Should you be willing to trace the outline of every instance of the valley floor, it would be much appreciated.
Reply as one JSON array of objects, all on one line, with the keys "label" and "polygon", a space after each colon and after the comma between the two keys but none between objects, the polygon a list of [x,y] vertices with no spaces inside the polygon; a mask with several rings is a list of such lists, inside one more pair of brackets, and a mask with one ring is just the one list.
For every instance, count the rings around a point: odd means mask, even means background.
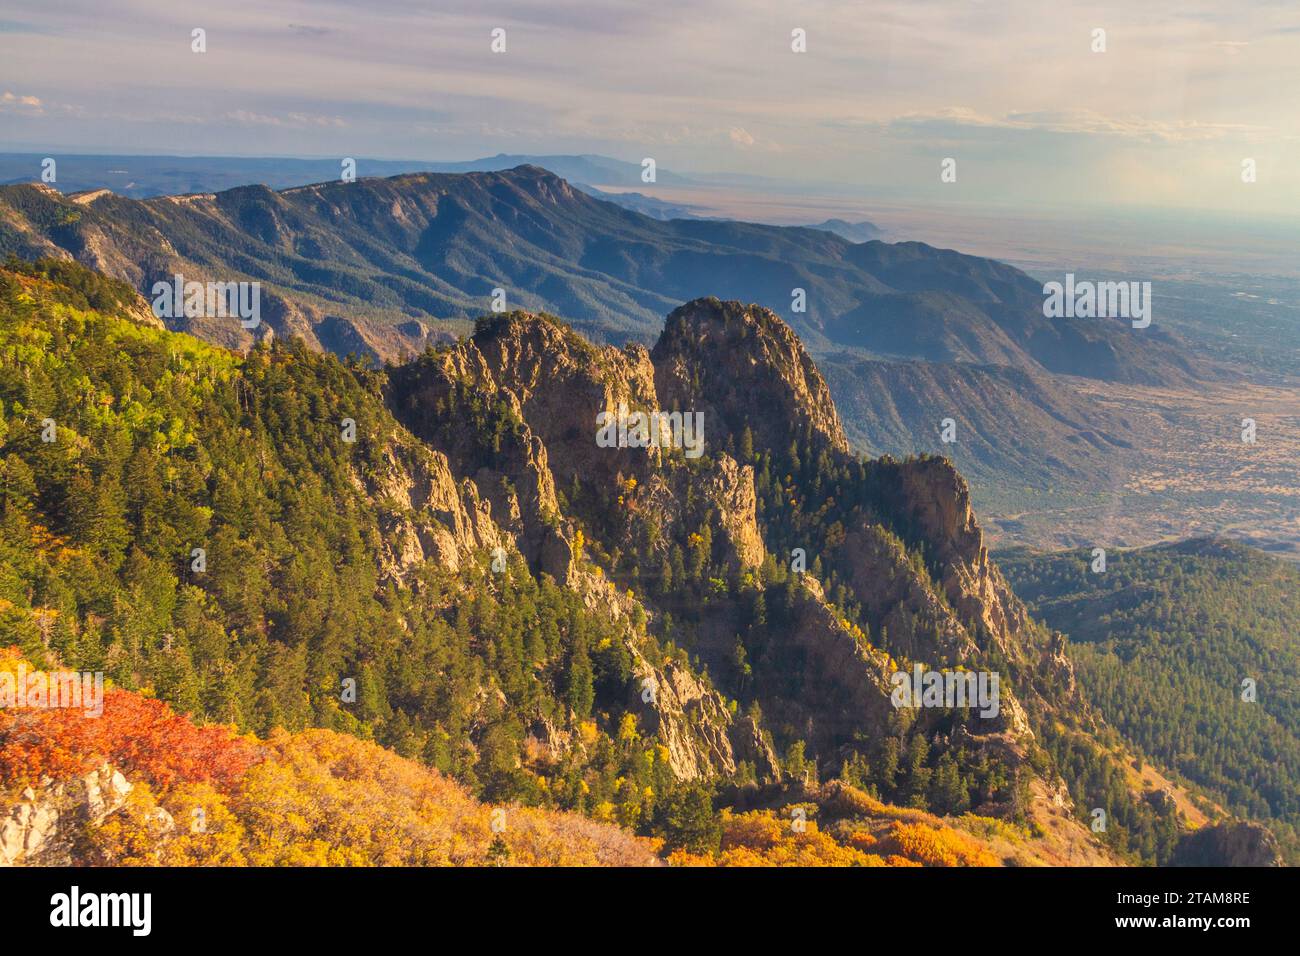
[{"label": "valley floor", "polygon": [[[1289,388],[1242,384],[1169,389],[1072,379],[1068,385],[1109,415],[1126,418],[1131,427],[1134,448],[1113,455],[1110,473],[1098,477],[1091,487],[1023,488],[972,478],[972,494],[993,542],[1051,549],[1086,546],[1133,547],[1210,534],[1232,537],[1283,558],[1300,559],[1300,386]],[[1255,422],[1255,442],[1243,442],[1243,418]]]}]

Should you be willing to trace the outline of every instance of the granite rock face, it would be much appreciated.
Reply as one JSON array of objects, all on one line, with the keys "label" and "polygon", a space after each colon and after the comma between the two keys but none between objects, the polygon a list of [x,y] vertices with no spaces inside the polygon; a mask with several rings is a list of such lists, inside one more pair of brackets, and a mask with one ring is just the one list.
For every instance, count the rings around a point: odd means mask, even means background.
[{"label": "granite rock face", "polygon": [[1265,827],[1256,823],[1244,821],[1234,821],[1204,827],[1184,837],[1179,843],[1172,862],[1174,866],[1275,867],[1284,865],[1276,837]]},{"label": "granite rock face", "polygon": [[27,787],[0,820],[0,866],[29,865],[69,865],[72,861],[71,835],[87,826],[97,825],[123,805],[132,786],[121,773],[108,764],[80,776],[64,781],[43,780],[39,789]]}]

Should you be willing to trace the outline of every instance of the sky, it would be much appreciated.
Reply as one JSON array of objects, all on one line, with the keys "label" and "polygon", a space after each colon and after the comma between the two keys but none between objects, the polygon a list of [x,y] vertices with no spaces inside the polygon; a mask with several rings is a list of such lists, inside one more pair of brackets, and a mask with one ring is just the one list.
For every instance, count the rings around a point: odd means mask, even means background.
[{"label": "sky", "polygon": [[[1300,7],[1292,0],[1132,0],[1084,3],[1073,0],[886,0],[882,2],[800,2],[796,0],[667,0],[415,2],[411,0],[225,0],[221,3],[55,0],[21,4],[0,0],[0,151],[316,156],[451,160],[506,153],[598,153],[684,172],[735,172],[812,183],[835,183],[881,198],[997,203],[1025,207],[1079,204],[1214,210],[1247,216],[1292,217],[1300,210]],[[956,159],[956,182],[940,182],[941,162]],[[206,53],[191,51],[193,29],[206,30]],[[791,50],[794,29],[806,30],[806,53]],[[505,53],[490,49],[495,28],[505,29]],[[1246,159],[1255,160],[1255,183],[1241,181]]]}]

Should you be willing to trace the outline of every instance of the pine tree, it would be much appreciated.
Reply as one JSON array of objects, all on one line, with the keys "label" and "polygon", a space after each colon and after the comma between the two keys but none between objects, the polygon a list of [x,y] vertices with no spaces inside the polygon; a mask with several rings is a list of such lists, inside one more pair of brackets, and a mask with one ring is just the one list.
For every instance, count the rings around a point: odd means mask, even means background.
[{"label": "pine tree", "polygon": [[568,665],[566,692],[566,702],[577,720],[584,720],[590,716],[594,702],[593,673],[585,634],[580,632],[575,637]]},{"label": "pine tree", "polygon": [[747,423],[743,429],[740,436],[738,452],[741,464],[753,464],[754,456],[753,436],[750,428]]}]

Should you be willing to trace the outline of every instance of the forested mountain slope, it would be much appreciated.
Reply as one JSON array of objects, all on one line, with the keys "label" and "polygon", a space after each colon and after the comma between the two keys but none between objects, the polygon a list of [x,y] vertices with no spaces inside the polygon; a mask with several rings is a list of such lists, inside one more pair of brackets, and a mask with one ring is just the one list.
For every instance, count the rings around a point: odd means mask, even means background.
[{"label": "forested mountain slope", "polygon": [[1018,550],[998,555],[1011,583],[1037,616],[1070,635],[1070,652],[1084,694],[1138,751],[1191,781],[1233,813],[1270,823],[1278,832],[1292,859],[1296,854],[1295,826],[1300,818],[1300,796],[1295,787],[1300,760],[1300,571],[1293,565],[1234,542],[1211,538],[1109,554],[1105,573],[1090,572],[1090,552],[1038,555]]},{"label": "forested mountain slope", "polygon": [[[1014,863],[1169,859],[1183,829],[1175,808],[1155,806],[1131,783],[1102,722],[1079,694],[1061,640],[1032,620],[988,556],[964,481],[942,458],[864,460],[850,452],[825,383],[791,328],[762,308],[704,298],[672,311],[655,349],[592,345],[555,317],[514,312],[480,319],[472,336],[390,369],[347,364],[291,340],[233,353],[148,324],[127,286],[70,265],[12,263],[0,276],[0,637],[37,665],[102,670],[122,691],[155,695],[200,722],[218,722],[261,737],[319,727],[368,739],[453,777],[479,800],[578,812],[660,840],[663,854],[725,855],[730,814],[753,812],[784,828],[797,808],[836,827],[835,846],[908,857],[892,825],[960,826]],[[1000,707],[989,717],[961,707],[898,708],[891,700],[891,674],[914,665],[1000,673]],[[598,414],[620,408],[702,413],[703,454],[672,448],[604,447],[595,440]],[[1113,822],[1098,839],[1081,822],[1099,805]],[[732,848],[764,841],[760,824]],[[854,819],[875,825],[854,845]]]}]

